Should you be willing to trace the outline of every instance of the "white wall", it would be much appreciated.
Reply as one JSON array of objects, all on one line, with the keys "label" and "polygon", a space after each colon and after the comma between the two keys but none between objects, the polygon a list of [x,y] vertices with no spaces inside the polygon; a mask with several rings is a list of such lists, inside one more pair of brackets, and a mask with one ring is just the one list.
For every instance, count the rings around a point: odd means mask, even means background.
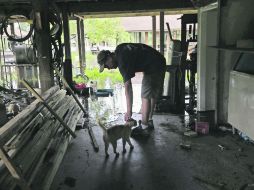
[{"label": "white wall", "polygon": [[238,129],[245,134],[251,138],[254,139],[254,126],[253,128],[254,119],[253,114],[254,116],[254,85],[253,87],[254,81],[254,75],[251,75],[234,71],[233,70],[230,74],[229,98],[229,102],[228,111],[229,109],[228,120],[231,125],[232,124],[233,127]]},{"label": "white wall", "polygon": [[[220,45],[222,46],[235,45],[238,39],[254,39],[254,0],[228,0],[225,5],[223,5],[221,10],[220,39]],[[218,116],[219,122],[228,122],[228,109],[229,87],[229,75],[235,63],[239,53],[227,51],[221,51],[218,66],[219,66],[218,85],[219,89],[218,90]]]},{"label": "white wall", "polygon": [[230,72],[235,64],[240,54],[236,52],[228,51],[221,51],[208,47],[211,46],[219,46],[223,47],[232,45],[236,45],[236,41],[240,39],[254,39],[254,0],[230,0],[226,1],[222,1],[221,9],[211,9],[215,6],[204,7],[200,8],[198,17],[199,27],[198,50],[198,72],[197,76],[198,90],[198,105],[197,107],[198,111],[203,111],[216,109],[217,123],[223,123],[228,122],[228,111],[229,89],[229,80]]},{"label": "white wall", "polygon": [[198,103],[197,107],[198,111],[216,110],[217,100],[216,96],[217,92],[216,88],[217,76],[217,56],[218,54],[216,49],[208,47],[217,45],[217,8],[209,9],[208,11],[207,7],[199,9],[198,16],[199,29],[198,48],[198,65],[197,69],[198,72],[197,77],[198,91],[197,95],[198,99]]}]

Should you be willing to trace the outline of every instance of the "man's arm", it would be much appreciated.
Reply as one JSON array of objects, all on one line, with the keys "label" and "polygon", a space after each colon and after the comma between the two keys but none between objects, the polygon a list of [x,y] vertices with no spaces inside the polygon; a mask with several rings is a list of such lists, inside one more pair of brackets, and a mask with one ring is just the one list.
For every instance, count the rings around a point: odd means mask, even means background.
[{"label": "man's arm", "polygon": [[132,110],[133,98],[133,93],[131,79],[130,79],[124,83],[125,88],[125,92],[127,107],[127,111],[125,115],[125,121],[126,121],[131,118],[132,114]]}]

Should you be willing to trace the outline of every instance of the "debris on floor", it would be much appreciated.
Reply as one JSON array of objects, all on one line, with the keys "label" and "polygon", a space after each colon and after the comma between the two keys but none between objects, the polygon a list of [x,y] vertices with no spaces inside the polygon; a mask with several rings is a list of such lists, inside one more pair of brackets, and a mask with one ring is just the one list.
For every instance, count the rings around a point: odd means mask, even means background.
[{"label": "debris on floor", "polygon": [[224,126],[219,126],[219,128],[217,128],[221,131],[226,132],[232,132],[232,127],[228,128],[230,127]]},{"label": "debris on floor", "polygon": [[[61,186],[67,176],[76,178],[75,190],[81,190],[85,188],[92,190],[97,190],[101,189],[106,190],[120,189],[125,190],[136,190],[141,189],[152,190],[177,189],[181,190],[185,189],[192,190],[214,190],[216,189],[239,190],[243,184],[247,184],[245,190],[251,189],[248,184],[254,184],[252,179],[254,148],[251,143],[246,143],[237,136],[230,133],[225,133],[219,130],[213,131],[208,135],[198,135],[198,138],[185,136],[184,133],[188,129],[186,122],[191,122],[177,115],[165,114],[154,114],[154,120],[155,130],[151,132],[148,138],[135,138],[131,139],[134,147],[133,151],[129,151],[125,154],[120,154],[118,159],[111,157],[105,160],[104,145],[102,137],[102,130],[97,126],[93,126],[93,131],[99,147],[103,147],[96,153],[92,146],[87,128],[77,131],[77,139],[74,139],[63,161],[51,188],[54,190],[60,187],[64,190],[71,189],[70,187]],[[99,97],[97,101],[89,101],[89,117],[91,123],[96,116],[96,112],[100,116],[104,116],[114,123],[123,122],[123,118],[124,114],[119,115],[123,109],[118,107],[123,105],[116,95],[112,97]],[[139,120],[142,115],[134,113],[133,118]],[[222,145],[226,149],[222,152],[217,145]],[[123,144],[118,142],[118,148],[121,150]],[[191,134],[196,131],[194,123]],[[109,153],[113,152],[113,148],[109,148]],[[195,179],[191,176],[197,176]]]},{"label": "debris on floor", "polygon": [[32,100],[32,98],[29,93],[25,90],[20,90],[8,89],[4,87],[0,86],[0,127],[2,126],[14,117],[26,107]]},{"label": "debris on floor", "polygon": [[[56,85],[44,93],[43,98],[45,105],[44,107],[38,99],[33,102],[11,120],[0,128],[0,137],[3,148],[1,151],[10,156],[11,161],[5,161],[0,164],[0,189],[5,186],[5,189],[11,189],[15,188],[17,183],[8,170],[2,164],[8,165],[12,162],[21,169],[23,175],[25,176],[28,183],[39,187],[37,189],[48,189],[60,164],[69,143],[73,134],[78,120],[84,115],[80,108],[72,97],[66,94],[66,90],[61,90]],[[67,125],[65,129],[60,120]],[[49,108],[45,106],[46,104],[50,107]],[[52,114],[53,111],[56,115]]]},{"label": "debris on floor", "polygon": [[218,146],[222,152],[223,151],[226,150],[226,147],[222,145],[219,144]]},{"label": "debris on floor", "polygon": [[191,150],[191,145],[189,144],[185,144],[181,143],[179,146],[183,149],[185,150],[189,150],[187,151]]},{"label": "debris on floor", "polygon": [[184,131],[184,136],[193,137],[197,137],[198,136],[197,132],[190,130],[185,132]]},{"label": "debris on floor", "polygon": [[238,131],[239,136],[244,140],[251,143],[254,143],[254,141],[244,133],[240,131]]}]

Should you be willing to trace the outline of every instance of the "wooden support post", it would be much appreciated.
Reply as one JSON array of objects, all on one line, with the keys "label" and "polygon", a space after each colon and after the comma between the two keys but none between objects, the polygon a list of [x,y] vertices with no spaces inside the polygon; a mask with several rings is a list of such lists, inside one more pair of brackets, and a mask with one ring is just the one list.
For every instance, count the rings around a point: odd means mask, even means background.
[{"label": "wooden support post", "polygon": [[84,19],[81,19],[80,22],[80,36],[81,34],[80,38],[81,37],[80,39],[81,43],[82,59],[81,58],[82,62],[82,67],[83,73],[81,74],[84,74],[84,71],[86,67],[86,58],[85,51],[86,53],[85,46],[85,40],[84,25]]},{"label": "wooden support post", "polygon": [[145,44],[148,44],[148,32],[145,32]]},{"label": "wooden support post", "polygon": [[21,189],[24,190],[31,190],[31,188],[29,187],[22,174],[16,166],[2,146],[1,144],[0,146],[0,157],[7,168],[11,174],[17,181],[18,185],[20,185]]},{"label": "wooden support post", "polygon": [[164,12],[160,12],[160,52],[163,56],[164,54]]},{"label": "wooden support post", "polygon": [[29,85],[27,81],[23,80],[21,81],[26,88],[32,93],[33,93],[36,98],[40,101],[41,101],[44,106],[50,111],[53,116],[54,114],[54,116],[63,126],[72,136],[74,139],[76,136],[75,134],[67,125],[56,113],[46,102],[33,88]]},{"label": "wooden support post", "polygon": [[61,79],[65,87],[66,88],[67,88],[77,103],[79,107],[80,107],[84,114],[85,117],[87,114],[86,110],[84,108],[78,99],[75,95],[73,91],[70,87],[67,82],[61,74],[58,69],[54,67],[54,69],[56,73]]},{"label": "wooden support post", "polygon": [[156,28],[156,16],[154,16],[156,15],[152,16],[152,34],[153,38],[152,36],[153,43],[154,44],[152,44],[154,49],[156,49],[156,39],[157,35]]},{"label": "wooden support post", "polygon": [[44,92],[54,85],[54,80],[53,71],[51,67],[51,63],[52,53],[51,48],[50,33],[50,29],[48,13],[48,1],[46,0],[34,0],[33,3],[33,7],[36,21],[35,32],[35,39],[37,48],[40,76],[40,80],[41,88],[42,92]]},{"label": "wooden support post", "polygon": [[83,75],[84,74],[83,71],[82,55],[83,54],[81,46],[81,35],[80,31],[81,33],[80,24],[80,20],[81,22],[80,18],[77,18],[76,23],[77,21],[77,33],[78,39],[77,37],[78,42],[78,46],[79,58],[80,69],[80,73]]},{"label": "wooden support post", "polygon": [[138,32],[139,38],[138,36],[139,40],[139,43],[142,43],[142,32]]},{"label": "wooden support post", "polygon": [[70,86],[72,87],[72,65],[71,54],[70,37],[69,26],[68,11],[66,7],[64,7],[62,12],[63,22],[64,37],[64,41],[65,47],[64,45],[65,53],[65,61],[63,67],[63,69],[64,77],[69,85]]}]

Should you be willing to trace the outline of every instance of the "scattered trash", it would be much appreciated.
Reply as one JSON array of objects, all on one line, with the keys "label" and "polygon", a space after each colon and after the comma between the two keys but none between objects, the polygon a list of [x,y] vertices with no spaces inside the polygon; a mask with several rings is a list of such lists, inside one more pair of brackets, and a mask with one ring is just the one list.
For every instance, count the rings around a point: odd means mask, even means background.
[{"label": "scattered trash", "polygon": [[220,126],[219,129],[220,130],[224,132],[232,132],[232,128],[229,128],[225,126]]},{"label": "scattered trash", "polygon": [[20,112],[20,105],[14,102],[12,102],[8,105],[7,110],[8,111],[6,112],[11,113],[15,116],[16,115]]},{"label": "scattered trash", "polygon": [[189,131],[184,132],[184,136],[192,137],[196,137],[198,135],[197,132],[191,130]]},{"label": "scattered trash", "polygon": [[104,97],[113,96],[113,89],[97,89],[97,90],[96,94],[95,92],[96,96],[100,97]]},{"label": "scattered trash", "polygon": [[224,151],[226,148],[222,145],[219,144],[218,147],[222,150],[220,151]]},{"label": "scattered trash", "polygon": [[254,143],[254,140],[253,140],[244,133],[240,131],[238,133],[240,137],[244,140],[249,142]]},{"label": "scattered trash", "polygon": [[187,150],[191,150],[191,145],[189,144],[185,144],[181,143],[180,146],[182,149]]}]

